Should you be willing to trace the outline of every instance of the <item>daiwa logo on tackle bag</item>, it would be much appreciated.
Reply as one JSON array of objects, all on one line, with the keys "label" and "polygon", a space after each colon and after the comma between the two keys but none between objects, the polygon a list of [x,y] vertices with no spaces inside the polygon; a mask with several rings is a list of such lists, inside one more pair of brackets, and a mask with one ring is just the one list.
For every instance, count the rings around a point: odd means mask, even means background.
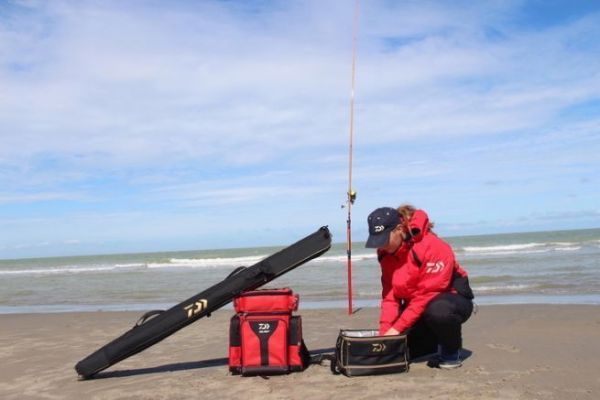
[{"label": "daiwa logo on tackle bag", "polygon": [[372,352],[375,353],[380,353],[384,351],[385,351],[386,347],[385,343],[373,343],[371,344],[372,348]]},{"label": "daiwa logo on tackle bag", "polygon": [[251,328],[252,326],[253,331],[259,335],[265,335],[270,336],[273,332],[273,331],[277,326],[278,321],[270,321],[268,322],[255,322],[251,323]]},{"label": "daiwa logo on tackle bag", "polygon": [[234,307],[237,313],[232,317],[230,327],[229,366],[231,373],[246,376],[283,374],[295,371],[302,371],[308,365],[309,355],[302,339],[301,316],[292,316],[292,311],[296,310],[298,305],[298,296],[293,294],[290,288],[282,289],[268,289],[245,292],[234,300]]}]

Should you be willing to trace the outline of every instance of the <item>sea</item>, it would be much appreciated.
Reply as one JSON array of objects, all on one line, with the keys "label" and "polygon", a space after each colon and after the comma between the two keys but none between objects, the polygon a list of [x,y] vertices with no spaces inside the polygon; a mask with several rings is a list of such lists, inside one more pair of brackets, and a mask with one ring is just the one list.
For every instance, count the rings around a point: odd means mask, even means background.
[{"label": "sea", "polygon": [[[0,314],[21,313],[83,312],[166,309],[220,282],[239,266],[251,266],[285,246],[251,248],[60,257],[10,260],[0,260]],[[477,304],[600,304],[600,229],[502,234],[443,238],[452,245],[461,264],[469,273]],[[299,294],[301,308],[345,308],[349,307],[347,248],[346,243],[336,243],[328,252],[269,283],[267,287],[290,287]],[[380,270],[374,250],[364,248],[364,243],[352,243],[352,308],[378,306],[380,295]]]}]

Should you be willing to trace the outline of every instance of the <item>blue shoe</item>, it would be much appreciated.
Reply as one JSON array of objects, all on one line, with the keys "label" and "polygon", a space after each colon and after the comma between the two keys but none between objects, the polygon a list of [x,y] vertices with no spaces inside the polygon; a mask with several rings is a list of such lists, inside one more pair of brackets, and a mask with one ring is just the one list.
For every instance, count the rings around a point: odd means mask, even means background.
[{"label": "blue shoe", "polygon": [[450,354],[442,352],[438,358],[439,362],[437,366],[442,369],[453,369],[458,368],[462,366],[462,362],[460,358],[460,351],[456,351],[455,353],[450,353]]}]

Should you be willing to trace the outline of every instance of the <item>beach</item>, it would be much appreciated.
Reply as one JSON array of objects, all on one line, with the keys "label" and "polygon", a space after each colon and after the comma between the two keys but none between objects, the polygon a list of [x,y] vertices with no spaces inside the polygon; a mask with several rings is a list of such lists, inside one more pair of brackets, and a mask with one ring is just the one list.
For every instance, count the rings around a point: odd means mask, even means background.
[{"label": "beach", "polygon": [[[237,399],[362,399],[367,398],[394,399],[596,399],[600,397],[600,347],[597,342],[600,335],[600,305],[529,305],[483,305],[463,327],[465,363],[461,368],[449,371],[430,368],[425,361],[412,363],[409,373],[393,375],[352,378],[331,375],[328,362],[311,366],[303,372],[269,378],[232,376],[228,371],[227,361],[229,320],[233,311],[224,309],[187,327],[152,347],[111,367],[91,380],[79,381],[73,367],[79,360],[129,329],[140,316],[140,312],[107,312],[12,314],[0,315],[0,399],[181,399],[210,398]],[[306,344],[313,354],[332,351],[339,328],[374,328],[378,317],[378,308],[363,308],[348,316],[344,309],[321,309],[301,310]]]}]

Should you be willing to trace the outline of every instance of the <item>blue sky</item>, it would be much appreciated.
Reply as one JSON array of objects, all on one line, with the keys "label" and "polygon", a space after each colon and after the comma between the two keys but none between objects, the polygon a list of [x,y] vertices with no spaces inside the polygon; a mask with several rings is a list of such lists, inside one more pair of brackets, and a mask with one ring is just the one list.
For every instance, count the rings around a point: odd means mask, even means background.
[{"label": "blue sky", "polygon": [[[323,225],[329,225],[336,241],[345,241],[347,166],[354,1],[0,1],[0,258],[119,252],[238,247],[291,243]],[[600,1],[361,1],[356,70],[354,165],[353,186],[359,195],[353,210],[353,234],[357,242],[366,238],[365,218],[373,208],[410,202],[429,211],[440,235],[455,235],[600,227]]]}]

